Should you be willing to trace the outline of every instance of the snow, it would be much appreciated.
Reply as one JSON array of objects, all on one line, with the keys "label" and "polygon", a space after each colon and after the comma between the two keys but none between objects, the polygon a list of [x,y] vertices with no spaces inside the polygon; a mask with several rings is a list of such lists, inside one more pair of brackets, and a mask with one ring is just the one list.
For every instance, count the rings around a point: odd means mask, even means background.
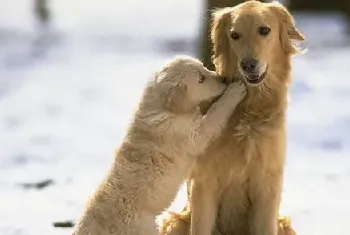
[{"label": "snow", "polygon": [[[202,1],[168,0],[136,1],[52,0],[53,20],[47,32],[37,24],[32,15],[32,0],[0,0],[0,235],[70,234],[71,229],[53,228],[53,221],[74,220],[81,214],[84,204],[106,172],[113,159],[113,152],[123,136],[128,122],[134,111],[146,81],[164,60],[178,53],[194,54],[196,41],[201,20]],[[350,134],[350,81],[348,77],[350,52],[345,34],[344,17],[337,15],[324,16],[298,13],[296,17],[297,23],[308,38],[309,54],[293,58],[293,82],[291,88],[291,101],[288,112],[288,150],[283,198],[281,213],[292,217],[294,226],[299,235],[342,235],[349,234],[347,227],[350,216]],[[54,179],[54,184],[41,190],[23,188],[21,184],[41,181],[45,179]],[[183,189],[172,209],[181,209],[185,198]]]}]

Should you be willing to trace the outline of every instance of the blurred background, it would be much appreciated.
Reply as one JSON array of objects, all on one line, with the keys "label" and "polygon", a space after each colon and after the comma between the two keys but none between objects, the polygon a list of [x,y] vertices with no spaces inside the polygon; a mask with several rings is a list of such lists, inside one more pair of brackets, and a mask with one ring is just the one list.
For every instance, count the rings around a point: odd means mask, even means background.
[{"label": "blurred background", "polygon": [[[0,0],[0,235],[70,234],[72,229],[54,226],[69,226],[81,215],[84,204],[105,174],[113,159],[113,152],[123,137],[129,120],[132,116],[145,84],[155,70],[167,59],[177,54],[187,54],[201,58],[210,68],[207,25],[208,19],[208,9],[215,7],[232,6],[242,1],[228,0],[136,0],[132,1],[110,0]],[[291,100],[288,112],[288,151],[281,214],[292,216],[294,226],[299,235],[349,235],[350,212],[350,67],[349,28],[350,0],[290,0],[282,2],[291,9],[299,28],[307,37],[309,54],[293,57],[293,81],[290,91]],[[181,210],[186,196],[183,189],[171,209]]]}]

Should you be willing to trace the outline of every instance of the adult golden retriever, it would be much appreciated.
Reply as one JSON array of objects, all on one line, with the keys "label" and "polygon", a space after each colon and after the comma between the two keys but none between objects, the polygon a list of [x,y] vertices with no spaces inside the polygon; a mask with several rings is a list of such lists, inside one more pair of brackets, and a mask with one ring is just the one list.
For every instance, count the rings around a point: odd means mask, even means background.
[{"label": "adult golden retriever", "polygon": [[[245,85],[237,83],[223,84],[216,73],[205,68],[200,61],[191,57],[179,56],[167,63],[162,70],[157,73],[155,80],[151,80],[146,88],[138,109],[125,137],[118,151],[113,165],[106,179],[99,187],[89,203],[85,212],[76,228],[75,235],[144,235],[157,234],[155,219],[162,211],[170,205],[183,181],[188,175],[189,170],[196,161],[196,156],[203,154],[208,145],[219,136],[225,128],[229,118],[237,105],[246,95]],[[202,102],[207,102],[218,98],[203,117],[196,107]]]},{"label": "adult golden retriever", "polygon": [[286,8],[277,2],[263,3],[256,1],[248,1],[234,7],[225,8],[214,11],[211,32],[211,39],[213,43],[213,61],[219,74],[237,81],[244,81],[247,86],[247,96],[237,107],[230,120],[227,128],[219,139],[209,146],[204,156],[199,156],[199,162],[193,170],[192,175],[190,198],[184,211],[180,214],[172,214],[165,222],[161,230],[161,234],[174,235],[185,235],[191,231],[191,235],[268,235],[295,234],[288,219],[278,216],[281,197],[285,158],[286,138],[285,120],[286,116],[287,96],[288,85],[291,79],[291,57],[299,51],[293,41],[303,41],[304,37],[297,29],[293,18]]}]

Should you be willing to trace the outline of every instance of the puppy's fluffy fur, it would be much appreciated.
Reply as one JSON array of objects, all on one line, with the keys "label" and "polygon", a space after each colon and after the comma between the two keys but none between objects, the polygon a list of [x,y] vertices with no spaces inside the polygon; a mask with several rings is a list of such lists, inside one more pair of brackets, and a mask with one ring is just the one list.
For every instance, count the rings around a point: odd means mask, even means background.
[{"label": "puppy's fluffy fur", "polygon": [[[243,81],[247,83],[247,96],[237,107],[221,137],[211,144],[204,155],[199,157],[200,161],[192,171],[192,179],[189,200],[185,209],[181,214],[172,214],[163,225],[162,234],[173,235],[185,235],[191,231],[191,235],[238,235],[242,234],[259,235],[295,234],[287,218],[278,216],[281,197],[286,145],[285,115],[287,103],[287,88],[290,81],[291,63],[291,56],[299,52],[294,45],[294,41],[303,41],[304,37],[295,26],[294,20],[286,8],[277,2],[263,3],[256,1],[248,1],[235,7],[216,10],[213,14],[213,20],[211,34],[214,50],[213,61],[219,74],[231,78],[235,81]],[[245,58],[255,58],[256,66],[253,74],[247,74],[243,62]]]},{"label": "puppy's fluffy fur", "polygon": [[[90,202],[76,229],[75,235],[108,235],[112,234],[125,235],[143,235],[157,234],[155,219],[175,198],[177,191],[193,165],[197,155],[203,154],[208,145],[220,135],[233,111],[236,105],[245,97],[245,85],[232,83],[228,86],[220,81],[219,76],[214,72],[207,70],[200,61],[183,55],[172,60],[160,71],[156,74],[156,78],[148,83],[138,109],[125,137],[116,155],[115,161],[107,177],[97,190]],[[202,102],[210,101],[221,96],[210,108],[204,117],[196,107]]]}]

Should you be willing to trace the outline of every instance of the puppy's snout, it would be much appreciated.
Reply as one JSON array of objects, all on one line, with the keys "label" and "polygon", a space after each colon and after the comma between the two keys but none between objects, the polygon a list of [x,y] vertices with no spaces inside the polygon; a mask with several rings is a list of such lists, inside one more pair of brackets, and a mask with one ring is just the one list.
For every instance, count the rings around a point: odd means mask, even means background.
[{"label": "puppy's snout", "polygon": [[246,58],[242,59],[240,64],[243,71],[247,73],[252,74],[256,73],[258,69],[259,61],[257,59],[251,58],[247,57],[249,58]]}]

